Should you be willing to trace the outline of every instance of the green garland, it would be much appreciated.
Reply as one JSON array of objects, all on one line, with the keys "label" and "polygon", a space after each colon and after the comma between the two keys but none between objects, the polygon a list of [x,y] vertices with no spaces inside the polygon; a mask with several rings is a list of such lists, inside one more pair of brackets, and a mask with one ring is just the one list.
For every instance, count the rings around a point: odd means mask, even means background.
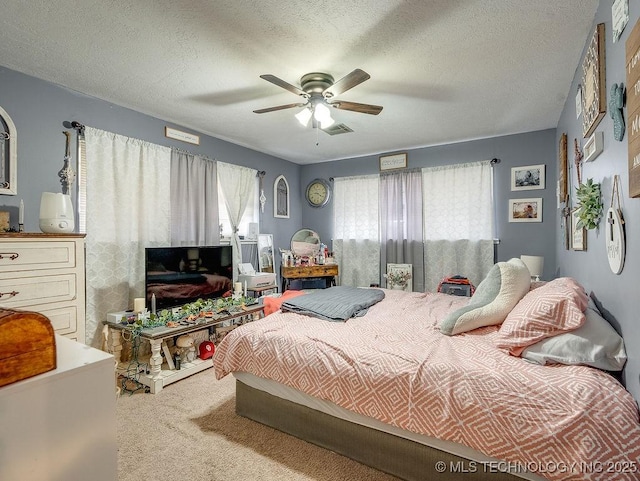
[{"label": "green garland", "polygon": [[126,327],[134,331],[138,331],[146,328],[150,328],[166,326],[170,322],[181,322],[190,319],[194,319],[219,316],[223,316],[225,312],[230,314],[241,311],[242,307],[248,303],[253,303],[255,298],[241,296],[237,298],[227,297],[215,299],[199,299],[191,303],[188,303],[177,309],[163,309],[157,313],[135,318],[132,322],[130,317],[123,316],[121,320],[122,324],[130,324]]}]

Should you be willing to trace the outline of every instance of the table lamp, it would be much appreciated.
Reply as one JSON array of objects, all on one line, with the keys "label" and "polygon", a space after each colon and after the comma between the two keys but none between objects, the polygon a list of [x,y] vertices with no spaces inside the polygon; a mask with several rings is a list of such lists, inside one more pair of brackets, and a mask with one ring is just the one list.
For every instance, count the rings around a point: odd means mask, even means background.
[{"label": "table lamp", "polygon": [[527,267],[530,273],[532,280],[539,281],[543,271],[544,257],[540,256],[521,255],[520,258]]}]

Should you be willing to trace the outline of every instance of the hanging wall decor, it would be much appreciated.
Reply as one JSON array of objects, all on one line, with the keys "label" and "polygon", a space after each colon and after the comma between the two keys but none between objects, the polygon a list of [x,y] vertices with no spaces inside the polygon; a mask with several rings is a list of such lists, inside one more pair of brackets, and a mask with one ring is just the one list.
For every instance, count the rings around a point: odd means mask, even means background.
[{"label": "hanging wall decor", "polygon": [[624,93],[625,89],[623,83],[618,84],[614,83],[611,89],[611,94],[609,103],[610,115],[612,117],[614,126],[614,138],[618,141],[622,141],[624,136],[625,126],[623,113],[624,101]]},{"label": "hanging wall decor", "polygon": [[16,150],[17,144],[17,137],[15,125],[6,111],[0,107],[0,194],[9,195],[17,195],[17,154]]},{"label": "hanging wall decor", "polygon": [[559,192],[560,202],[567,203],[568,195],[568,163],[567,140],[567,133],[562,133],[559,143]]},{"label": "hanging wall decor", "polygon": [[597,25],[596,29],[588,46],[582,66],[582,82],[583,90],[582,94],[583,112],[583,137],[588,137],[595,129],[600,121],[604,117],[606,110],[605,56],[605,25],[602,23]]},{"label": "hanging wall decor", "polygon": [[619,188],[619,176],[615,174],[613,182],[611,205],[607,212],[606,217],[607,222],[606,229],[606,249],[609,266],[614,274],[620,274],[623,269],[625,258],[625,238],[624,221],[620,207]]},{"label": "hanging wall decor", "polygon": [[63,165],[62,169],[58,173],[62,187],[62,194],[70,194],[72,185],[75,180],[76,174],[71,164],[70,141],[70,133],[67,131],[62,131],[66,138],[65,151],[65,156],[63,160]]},{"label": "hanging wall decor", "polygon": [[289,201],[289,186],[286,178],[282,175],[281,175],[275,179],[274,186],[274,218],[289,218],[289,210],[290,206]]},{"label": "hanging wall decor", "polygon": [[628,149],[629,193],[629,197],[640,197],[640,89],[636,88],[640,79],[640,40],[640,21],[639,19],[630,33],[626,41],[626,85],[631,87],[627,89],[627,119],[628,131],[627,135]]}]

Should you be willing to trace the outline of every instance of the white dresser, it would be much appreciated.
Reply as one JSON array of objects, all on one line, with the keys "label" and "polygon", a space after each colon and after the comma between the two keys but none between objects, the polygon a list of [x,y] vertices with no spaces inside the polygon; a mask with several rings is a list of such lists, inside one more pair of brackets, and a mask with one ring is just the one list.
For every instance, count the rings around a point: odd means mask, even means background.
[{"label": "white dresser", "polygon": [[10,384],[0,388],[0,480],[50,481],[54,480],[85,481],[117,481],[117,448],[115,362],[112,355],[56,334],[56,369]]},{"label": "white dresser", "polygon": [[0,307],[35,311],[43,314],[50,319],[55,332],[85,344],[85,267],[84,234],[5,233],[0,235]]}]

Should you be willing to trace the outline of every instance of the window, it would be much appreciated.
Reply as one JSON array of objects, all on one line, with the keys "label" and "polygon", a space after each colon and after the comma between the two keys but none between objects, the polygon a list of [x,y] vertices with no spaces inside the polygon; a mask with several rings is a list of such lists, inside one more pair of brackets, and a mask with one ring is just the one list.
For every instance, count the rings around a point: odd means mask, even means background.
[{"label": "window", "polygon": [[[239,235],[245,237],[249,235],[249,225],[252,223],[259,223],[259,187],[258,180],[256,177],[255,188],[251,191],[251,196],[247,203],[247,206],[243,214],[241,222],[239,226]],[[221,237],[227,239],[231,237],[232,231],[223,191],[220,187],[220,181],[218,178],[218,194],[219,216],[221,227]]]}]

